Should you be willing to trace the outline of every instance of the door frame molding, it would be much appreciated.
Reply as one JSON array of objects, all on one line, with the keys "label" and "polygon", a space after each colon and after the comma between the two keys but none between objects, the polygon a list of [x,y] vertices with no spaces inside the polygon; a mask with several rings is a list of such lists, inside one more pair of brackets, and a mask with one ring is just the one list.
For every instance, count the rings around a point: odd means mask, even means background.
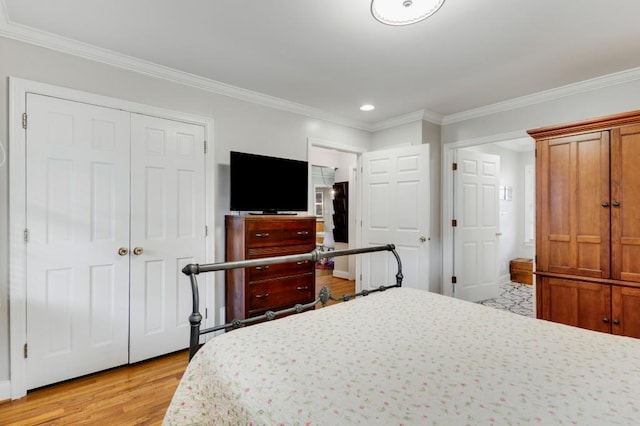
[{"label": "door frame molding", "polygon": [[[22,123],[22,115],[26,108],[26,94],[31,93],[110,108],[203,126],[208,147],[205,157],[205,210],[205,223],[209,231],[205,239],[206,262],[214,262],[215,258],[213,239],[215,228],[215,195],[213,138],[214,134],[214,120],[209,117],[193,115],[152,106],[63,87],[13,77],[9,77],[9,253],[9,301],[10,305],[9,326],[10,384],[12,400],[26,395],[27,388],[26,379],[26,360],[23,354],[23,348],[27,340],[26,319],[26,248],[24,239],[26,224],[26,167],[25,132]],[[210,291],[213,277],[203,277],[205,286],[205,306],[215,308],[215,291]]]},{"label": "door frame molding", "polygon": [[449,296],[453,296],[453,285],[451,281],[453,274],[454,239],[451,221],[453,218],[454,196],[453,171],[451,166],[455,158],[455,153],[458,149],[468,147],[481,145],[529,137],[525,130],[521,130],[478,138],[462,140],[448,143],[443,143],[442,147],[441,204],[442,249],[442,294]]}]

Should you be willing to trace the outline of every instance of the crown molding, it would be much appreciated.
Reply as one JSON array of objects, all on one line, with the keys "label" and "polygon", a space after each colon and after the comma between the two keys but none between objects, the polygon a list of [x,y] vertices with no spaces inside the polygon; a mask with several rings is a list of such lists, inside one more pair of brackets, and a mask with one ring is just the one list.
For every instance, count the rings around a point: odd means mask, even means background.
[{"label": "crown molding", "polygon": [[594,78],[525,96],[450,115],[444,117],[442,121],[442,125],[446,125],[482,117],[493,114],[512,110],[582,93],[608,87],[633,81],[640,79],[640,67],[631,69]]},{"label": "crown molding", "polygon": [[424,115],[424,110],[420,110],[414,112],[395,117],[375,123],[372,127],[371,131],[375,132],[395,127],[420,120],[422,120]]},{"label": "crown molding", "polygon": [[309,117],[334,123],[361,130],[372,131],[372,126],[367,123],[347,119],[325,111],[290,101],[230,85],[174,69],[88,44],[19,24],[11,22],[8,16],[4,1],[0,0],[0,35],[8,38],[113,66],[123,69],[143,74],[248,102]]}]

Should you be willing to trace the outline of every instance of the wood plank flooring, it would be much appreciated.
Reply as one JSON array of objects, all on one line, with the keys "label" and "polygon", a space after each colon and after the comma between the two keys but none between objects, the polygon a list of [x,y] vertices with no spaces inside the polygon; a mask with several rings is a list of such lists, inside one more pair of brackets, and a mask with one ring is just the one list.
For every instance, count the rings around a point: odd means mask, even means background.
[{"label": "wood plank flooring", "polygon": [[0,403],[0,424],[5,425],[89,425],[160,425],[166,409],[188,363],[188,351],[181,351],[172,354],[135,364],[121,367],[31,391],[24,398]]},{"label": "wood plank flooring", "polygon": [[[181,351],[173,354],[142,362],[117,368],[35,390],[28,393],[26,397],[12,401],[0,402],[0,425],[6,426],[55,425],[160,425],[171,399],[188,363],[188,351]],[[328,286],[334,297],[338,297],[346,293],[352,294],[355,290],[354,282],[335,278],[328,274],[318,271],[316,286],[319,290],[324,285]]]}]

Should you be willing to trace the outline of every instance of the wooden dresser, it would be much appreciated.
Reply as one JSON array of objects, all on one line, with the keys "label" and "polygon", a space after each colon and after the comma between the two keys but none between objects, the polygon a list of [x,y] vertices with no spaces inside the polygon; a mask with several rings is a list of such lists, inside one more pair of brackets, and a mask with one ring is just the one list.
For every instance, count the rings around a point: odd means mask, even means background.
[{"label": "wooden dresser", "polygon": [[[309,303],[315,299],[315,264],[311,261],[305,261],[239,269],[227,270],[225,274],[226,306],[226,320],[241,319],[262,314],[267,311],[290,307],[298,303]],[[316,218],[312,216],[267,216],[263,215],[237,216],[229,215],[225,217],[226,241],[226,261],[245,260],[275,256],[308,253],[316,249]]]},{"label": "wooden dresser", "polygon": [[640,222],[638,214],[640,208],[640,110],[566,125],[530,130],[529,134],[536,139],[536,298],[538,317],[544,319],[598,331],[636,337],[640,337]]}]

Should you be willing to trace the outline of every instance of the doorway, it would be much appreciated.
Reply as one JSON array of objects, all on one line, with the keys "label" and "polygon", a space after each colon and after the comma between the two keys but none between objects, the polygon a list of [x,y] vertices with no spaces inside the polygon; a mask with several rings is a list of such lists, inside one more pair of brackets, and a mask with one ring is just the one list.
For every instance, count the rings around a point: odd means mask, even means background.
[{"label": "doorway", "polygon": [[[356,148],[322,140],[309,139],[309,160],[311,177],[310,188],[311,195],[310,209],[317,217],[317,248],[323,250],[343,249],[356,247],[358,238],[355,221],[359,201],[359,195],[357,189],[357,176],[356,172],[360,151]],[[326,284],[334,295],[350,294],[356,292],[356,256],[343,256],[338,258],[326,259],[316,267],[316,291]],[[336,200],[336,191],[333,186],[337,183],[345,183],[349,188],[347,203],[347,208],[349,212],[346,235],[335,237],[335,229],[336,223],[340,226],[340,218],[336,218],[337,213],[334,204]]]},{"label": "doorway", "polygon": [[497,272],[496,287],[510,282],[510,261],[517,258],[533,258],[534,250],[534,220],[535,216],[534,193],[535,149],[533,139],[519,135],[496,141],[470,141],[446,145],[443,156],[446,166],[443,178],[443,194],[451,194],[443,198],[443,276],[451,276],[451,280],[444,280],[443,293],[447,295],[457,297],[454,281],[459,269],[466,261],[463,250],[457,250],[453,222],[460,207],[456,205],[454,174],[452,165],[459,153],[463,150],[470,152],[497,155],[500,160],[500,170],[496,197],[498,201],[497,255],[492,266]]}]

